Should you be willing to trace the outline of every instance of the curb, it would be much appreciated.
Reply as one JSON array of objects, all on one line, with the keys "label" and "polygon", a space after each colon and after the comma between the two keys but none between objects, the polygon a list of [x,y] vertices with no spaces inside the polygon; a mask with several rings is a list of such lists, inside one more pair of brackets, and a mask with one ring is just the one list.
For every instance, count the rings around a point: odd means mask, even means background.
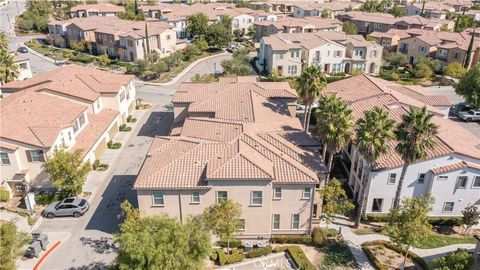
[{"label": "curb", "polygon": [[61,244],[61,241],[57,241],[53,246],[46,251],[46,253],[44,253],[35,265],[33,269],[34,270],[38,270],[38,269],[41,264],[49,254]]}]

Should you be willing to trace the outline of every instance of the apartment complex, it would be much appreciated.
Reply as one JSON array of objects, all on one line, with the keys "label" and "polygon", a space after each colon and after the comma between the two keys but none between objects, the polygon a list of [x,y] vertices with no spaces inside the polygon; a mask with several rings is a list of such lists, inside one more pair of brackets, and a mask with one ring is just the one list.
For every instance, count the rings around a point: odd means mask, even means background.
[{"label": "apartment complex", "polygon": [[442,19],[446,19],[446,14],[449,12],[462,12],[470,9],[472,2],[468,1],[469,2],[455,1],[446,1],[442,2],[438,1],[425,1],[425,3],[419,2],[409,4],[404,7],[407,16],[417,15],[421,15],[423,9],[424,16],[432,18]]},{"label": "apartment complex", "polygon": [[70,13],[70,17],[73,18],[77,17],[78,18],[82,17],[99,16],[115,16],[123,12],[125,12],[125,8],[122,6],[115,5],[108,3],[99,3],[95,4],[78,5],[71,8]]},{"label": "apartment complex", "polygon": [[367,41],[360,35],[347,35],[343,32],[339,32],[323,31],[324,32],[308,33],[280,34],[273,36],[265,37],[261,39],[258,54],[257,66],[259,69],[271,73],[274,69],[282,76],[296,76],[300,75],[303,69],[310,65],[320,66],[324,72],[328,74],[341,72],[348,73],[358,70],[371,74],[378,74],[381,62],[382,46],[373,42]]},{"label": "apartment complex", "polygon": [[326,19],[318,17],[294,18],[296,17],[285,17],[279,19],[275,21],[260,21],[254,23],[255,29],[255,33],[254,40],[259,41],[263,37],[274,35],[280,33],[306,33],[322,31],[342,31],[342,22],[336,19]]},{"label": "apartment complex", "polygon": [[341,12],[343,12],[358,8],[361,6],[361,3],[355,2],[334,1],[332,2],[315,2],[301,2],[293,6],[292,15],[294,17],[302,18],[310,16],[322,16],[322,13],[327,12],[330,16],[330,18],[335,18],[335,16]]},{"label": "apartment complex", "polygon": [[83,150],[84,160],[92,162],[101,157],[106,148],[107,142],[113,139],[118,130],[119,125],[126,122],[127,117],[134,107],[135,95],[134,77],[129,75],[118,75],[92,68],[84,67],[77,65],[69,65],[62,68],[37,75],[30,79],[10,82],[0,87],[5,97],[0,103],[2,119],[0,126],[0,152],[1,162],[0,167],[1,185],[7,188],[15,195],[22,195],[32,187],[37,188],[51,188],[51,183],[43,169],[44,161],[58,149],[64,149],[71,151],[79,149]]},{"label": "apartment complex", "polygon": [[359,33],[370,33],[375,31],[382,32],[386,32],[391,29],[409,29],[414,28],[438,31],[443,27],[447,30],[453,30],[454,22],[449,20],[430,18],[425,18],[418,15],[414,16],[406,16],[395,18],[393,15],[384,13],[371,13],[356,11],[351,11],[338,14],[336,18],[343,22],[349,21],[355,24]]},{"label": "apartment complex", "polygon": [[242,209],[242,220],[244,225],[238,237],[255,241],[269,238],[275,234],[300,234],[309,233],[315,220],[318,200],[315,189],[325,173],[325,166],[319,155],[319,145],[314,139],[302,131],[301,123],[296,116],[296,106],[297,94],[287,83],[265,82],[257,82],[255,77],[222,78],[216,83],[182,83],[173,98],[174,112],[175,119],[169,136],[155,138],[152,144],[134,185],[137,195],[140,212],[149,215],[165,213],[184,221],[188,216],[199,215],[209,206],[225,199],[230,199],[240,204]]},{"label": "apartment complex", "polygon": [[94,51],[98,54],[106,54],[112,57],[116,57],[123,61],[134,61],[138,59],[144,59],[147,52],[147,39],[146,35],[148,34],[148,43],[151,52],[156,53],[161,57],[168,56],[176,50],[176,34],[168,24],[158,21],[132,21],[119,19],[116,16],[110,17],[93,16],[85,18],[76,18],[65,21],[50,21],[48,25],[49,31],[49,35],[56,46],[64,47],[69,45],[73,42],[77,42],[85,40],[91,43]]},{"label": "apartment complex", "polygon": [[[479,206],[480,182],[480,140],[467,130],[446,118],[448,113],[449,101],[443,96],[432,95],[426,88],[418,86],[405,86],[366,75],[360,75],[329,84],[326,89],[327,94],[334,94],[346,101],[353,112],[354,120],[360,119],[365,111],[378,107],[388,111],[391,118],[399,123],[410,107],[419,108],[426,106],[428,111],[434,114],[433,121],[439,128],[434,150],[428,152],[427,158],[420,160],[409,165],[405,177],[401,197],[412,197],[427,194],[431,194],[436,198],[430,216],[462,216],[461,211],[467,206],[473,204]],[[387,214],[393,203],[394,197],[403,165],[402,159],[395,151],[396,141],[391,141],[388,153],[380,156],[373,166],[366,161],[354,144],[350,144],[348,148],[343,151],[349,176],[349,185],[357,198],[363,183],[362,179],[366,178],[367,201],[365,207],[366,214]],[[368,171],[369,166],[372,170]]]}]

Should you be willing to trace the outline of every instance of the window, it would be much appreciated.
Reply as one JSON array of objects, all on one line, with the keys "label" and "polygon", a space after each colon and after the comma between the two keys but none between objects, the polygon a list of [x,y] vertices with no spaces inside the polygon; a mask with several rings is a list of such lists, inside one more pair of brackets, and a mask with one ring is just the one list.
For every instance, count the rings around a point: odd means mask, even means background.
[{"label": "window", "polygon": [[30,156],[31,161],[34,162],[39,162],[44,161],[43,158],[43,151],[41,150],[29,150]]},{"label": "window", "polygon": [[283,59],[283,54],[279,53],[275,53],[275,58],[278,59]]},{"label": "window", "polygon": [[280,229],[280,214],[273,214],[273,221],[272,223],[273,229]]},{"label": "window", "polygon": [[302,199],[310,199],[311,197],[311,188],[309,187],[305,187],[303,190]]},{"label": "window", "polygon": [[274,188],[274,199],[281,199],[282,197],[282,189],[277,187],[278,188]]},{"label": "window", "polygon": [[134,45],[132,40],[127,40],[127,44],[129,47],[133,47]]},{"label": "window", "polygon": [[291,53],[291,57],[294,58],[298,58],[299,56],[299,51],[292,51]]},{"label": "window", "polygon": [[363,50],[355,50],[355,56],[363,56]]},{"label": "window", "polygon": [[26,70],[27,68],[27,63],[20,63],[19,66],[20,70]]},{"label": "window", "polygon": [[9,158],[8,153],[4,152],[0,152],[0,156],[1,164],[4,165],[11,165]]},{"label": "window", "polygon": [[459,54],[460,53],[456,52],[453,54],[453,58],[458,59],[459,58]]},{"label": "window", "polygon": [[420,173],[422,174],[419,174],[418,178],[418,182],[419,184],[423,184],[425,179],[425,173]]},{"label": "window", "polygon": [[72,135],[70,131],[69,130],[68,135],[69,141],[73,140],[72,139]]},{"label": "window", "polygon": [[335,57],[342,57],[342,51],[335,51],[334,56]]},{"label": "window", "polygon": [[299,225],[300,219],[299,214],[292,214],[292,221],[291,228],[294,229],[299,229]]},{"label": "window", "polygon": [[418,49],[418,51],[422,52],[426,52],[426,47],[422,46],[419,46]]},{"label": "window", "polygon": [[79,117],[79,122],[81,128],[85,123],[85,115],[83,114]]},{"label": "window", "polygon": [[252,191],[251,194],[251,205],[262,205],[262,191]]},{"label": "window", "polygon": [[196,204],[200,203],[200,195],[198,191],[194,191],[193,193],[192,191],[191,202],[191,203]]},{"label": "window", "polygon": [[75,134],[79,129],[78,124],[79,123],[75,120],[73,124],[73,129]]},{"label": "window", "polygon": [[457,184],[457,188],[461,189],[465,189],[467,185],[468,179],[468,177],[466,176],[459,176],[458,179]]},{"label": "window", "polygon": [[288,74],[292,75],[296,75],[297,73],[297,66],[295,65],[289,65],[288,68]]},{"label": "window", "polygon": [[239,219],[239,230],[245,230],[245,219]]},{"label": "window", "polygon": [[472,186],[472,188],[480,188],[480,176],[476,176],[474,179]]},{"label": "window", "polygon": [[390,173],[389,176],[388,180],[388,184],[392,185],[395,184],[396,180],[396,173]]},{"label": "window", "polygon": [[119,96],[120,102],[122,102],[125,98],[125,91],[121,90],[123,91],[120,91]]},{"label": "window", "polygon": [[332,64],[332,72],[337,73],[337,72],[341,72],[342,70],[342,64],[338,63],[339,64]]},{"label": "window", "polygon": [[384,198],[376,198],[373,200],[372,211],[373,212],[380,212],[382,211],[383,199]]},{"label": "window", "polygon": [[163,192],[161,191],[153,191],[152,194],[153,205],[156,206],[162,206],[164,205],[164,201]]},{"label": "window", "polygon": [[372,57],[377,57],[378,53],[377,50],[373,50],[372,53]]},{"label": "window", "polygon": [[171,39],[171,35],[167,35],[166,38],[166,40],[170,40]]},{"label": "window", "polygon": [[448,51],[444,49],[439,49],[438,54],[440,56],[447,56],[447,53]]},{"label": "window", "polygon": [[437,180],[441,180],[442,181],[448,180],[448,176],[446,175],[439,175],[441,176],[437,176]]},{"label": "window", "polygon": [[454,202],[446,202],[444,203],[443,212],[452,212],[454,207]]},{"label": "window", "polygon": [[216,200],[218,204],[220,202],[228,199],[228,195],[227,191],[217,191],[217,200]]}]

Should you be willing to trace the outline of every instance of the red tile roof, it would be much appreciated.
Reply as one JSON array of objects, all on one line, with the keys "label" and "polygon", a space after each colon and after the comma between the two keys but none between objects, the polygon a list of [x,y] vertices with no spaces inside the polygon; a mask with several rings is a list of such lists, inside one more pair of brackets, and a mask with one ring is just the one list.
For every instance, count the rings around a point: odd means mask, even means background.
[{"label": "red tile roof", "polygon": [[476,170],[480,170],[480,165],[475,164],[463,161],[459,161],[461,162],[458,162],[450,164],[443,166],[436,167],[430,170],[434,175],[443,174],[452,171],[454,171],[466,168],[472,168]]}]

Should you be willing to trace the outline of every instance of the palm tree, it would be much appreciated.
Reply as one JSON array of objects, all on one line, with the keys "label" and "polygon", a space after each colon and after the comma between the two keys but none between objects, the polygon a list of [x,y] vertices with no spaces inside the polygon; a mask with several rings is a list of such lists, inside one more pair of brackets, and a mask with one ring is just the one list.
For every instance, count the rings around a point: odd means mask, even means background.
[{"label": "palm tree", "polygon": [[404,163],[402,169],[394,200],[394,207],[398,207],[400,203],[400,198],[403,184],[407,169],[410,163],[416,162],[418,160],[426,158],[427,152],[434,149],[437,141],[435,139],[438,132],[438,126],[432,122],[433,114],[427,111],[426,107],[419,109],[411,107],[407,114],[402,116],[402,123],[397,126],[395,132],[398,142],[395,150],[402,158]]},{"label": "palm tree", "polygon": [[305,103],[304,124],[304,131],[308,132],[310,120],[311,111],[311,107],[313,103],[322,93],[327,84],[326,78],[321,69],[316,66],[312,65],[307,67],[297,79],[297,90]]},{"label": "palm tree", "polygon": [[362,187],[359,194],[360,194],[358,202],[357,214],[355,222],[355,226],[357,229],[360,223],[367,192],[366,191],[368,178],[373,166],[380,155],[387,153],[389,149],[388,147],[389,141],[395,138],[394,129],[395,121],[389,117],[388,111],[386,111],[378,107],[376,107],[371,110],[364,112],[364,118],[362,118],[357,121],[356,135],[356,140],[355,140],[358,150],[366,160],[369,166],[362,180]]},{"label": "palm tree", "polygon": [[18,77],[19,72],[18,70],[18,66],[14,61],[14,56],[10,55],[5,51],[0,51],[0,85],[7,83],[14,80],[14,79]]},{"label": "palm tree", "polygon": [[333,160],[334,154],[344,148],[353,137],[353,132],[354,122],[352,116],[352,112],[348,107],[347,103],[334,95],[329,95],[319,101],[319,106],[317,110],[317,131],[320,137],[323,141],[323,151],[322,156],[325,161],[326,151],[328,149],[329,154],[327,174],[327,181],[333,166]]}]

